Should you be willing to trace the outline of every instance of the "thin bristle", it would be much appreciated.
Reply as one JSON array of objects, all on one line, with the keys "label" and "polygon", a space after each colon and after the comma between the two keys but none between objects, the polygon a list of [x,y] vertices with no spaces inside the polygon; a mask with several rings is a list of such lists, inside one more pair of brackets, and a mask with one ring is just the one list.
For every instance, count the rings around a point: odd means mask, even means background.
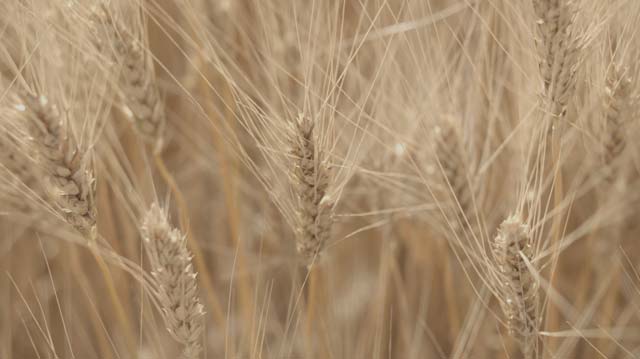
[{"label": "thin bristle", "polygon": [[304,259],[307,264],[312,263],[317,256],[321,253],[324,247],[329,240],[333,218],[333,203],[327,195],[327,190],[330,184],[330,173],[322,150],[318,148],[314,131],[315,125],[311,118],[301,114],[295,124],[293,143],[291,150],[294,162],[293,170],[294,190],[297,197],[299,206],[298,210],[297,245],[298,252]]},{"label": "thin bristle", "polygon": [[192,263],[192,257],[186,246],[186,237],[177,229],[171,227],[165,213],[155,202],[146,215],[141,226],[141,231],[152,270],[152,274],[156,281],[158,300],[169,332],[176,341],[183,345],[182,359],[194,359],[199,357],[202,350],[200,339],[203,329],[203,307],[199,300],[196,276]]},{"label": "thin bristle", "polygon": [[502,297],[499,299],[508,322],[509,333],[519,341],[524,358],[535,358],[538,326],[538,305],[537,284],[528,269],[523,256],[530,260],[532,255],[531,250],[529,228],[516,216],[511,216],[502,222],[494,244],[494,254],[498,264],[500,275],[499,292]]}]

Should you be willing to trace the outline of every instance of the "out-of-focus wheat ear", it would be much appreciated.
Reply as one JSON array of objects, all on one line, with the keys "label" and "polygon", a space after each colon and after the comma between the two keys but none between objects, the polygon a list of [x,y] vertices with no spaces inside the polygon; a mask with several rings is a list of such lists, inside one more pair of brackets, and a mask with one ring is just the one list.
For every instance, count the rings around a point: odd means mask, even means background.
[{"label": "out-of-focus wheat ear", "polygon": [[320,255],[324,247],[330,238],[334,211],[334,203],[329,197],[327,191],[331,181],[330,170],[324,157],[325,153],[318,145],[317,136],[314,135],[315,124],[311,118],[304,115],[300,115],[294,125],[291,152],[293,163],[293,170],[294,192],[297,198],[297,250],[307,264],[311,265],[316,257]]},{"label": "out-of-focus wheat ear", "polygon": [[454,211],[458,215],[454,217],[460,221],[457,225],[465,223],[465,219],[472,215],[473,211],[473,205],[472,190],[467,179],[468,160],[461,142],[459,133],[451,119],[445,119],[437,129],[436,134],[436,155],[444,176],[446,191],[449,192],[454,199],[453,203]]},{"label": "out-of-focus wheat ear", "polygon": [[28,127],[35,148],[38,155],[37,159],[47,181],[44,185],[52,200],[54,207],[64,218],[87,238],[95,238],[96,232],[95,182],[89,164],[90,160],[77,146],[72,133],[66,127],[55,104],[51,104],[46,96],[42,95],[36,96],[28,94],[21,95],[23,104],[18,105],[19,110],[24,111],[28,120]]},{"label": "out-of-focus wheat ear", "polygon": [[[604,107],[605,135],[603,160],[605,165],[611,165],[620,155],[623,151],[626,145],[624,122],[629,120],[632,115],[632,79],[624,74],[624,70],[613,66],[612,70],[607,80],[606,94]],[[608,180],[614,179],[609,175]]]},{"label": "out-of-focus wheat ear", "polygon": [[141,233],[149,259],[153,277],[156,281],[156,292],[167,328],[172,337],[183,346],[182,359],[194,359],[199,357],[202,350],[201,337],[203,330],[203,307],[198,296],[198,288],[196,274],[193,268],[192,257],[186,246],[186,237],[177,229],[171,227],[166,214],[155,202],[149,210],[144,219],[141,226]]},{"label": "out-of-focus wheat ear", "polygon": [[530,260],[532,256],[529,228],[516,216],[511,216],[502,222],[493,246],[494,256],[498,264],[500,280],[498,284],[499,301],[507,319],[509,332],[518,342],[525,359],[537,358],[537,334],[540,321],[538,304],[537,283],[529,271],[525,261],[522,256]]},{"label": "out-of-focus wheat ear", "polygon": [[571,0],[533,0],[533,5],[537,21],[538,34],[537,45],[540,71],[544,82],[544,99],[548,110],[553,116],[560,117],[564,116],[567,104],[574,91],[576,79],[575,75],[578,64],[580,51],[583,46],[583,39],[576,34],[574,22],[577,11],[576,1]]},{"label": "out-of-focus wheat ear", "polygon": [[141,136],[152,143],[158,148],[162,145],[166,123],[166,118],[164,109],[164,105],[160,98],[159,92],[155,84],[155,77],[152,69],[145,65],[149,62],[146,60],[145,53],[138,44],[131,42],[127,44],[127,51],[123,56],[123,67],[121,77],[121,87],[123,92],[124,100],[137,129]]},{"label": "out-of-focus wheat ear", "polygon": [[[102,53],[111,50],[114,57],[114,62],[120,65],[119,84],[119,90],[122,106],[127,117],[131,119],[139,135],[146,141],[154,145],[157,153],[162,148],[166,123],[166,116],[163,102],[156,84],[153,62],[145,50],[143,39],[136,38],[128,28],[111,12],[107,6],[103,6],[100,11],[96,13],[94,22],[97,26],[96,37],[96,46]],[[111,44],[110,48],[107,44]]]},{"label": "out-of-focus wheat ear", "polygon": [[[469,168],[468,163],[468,157],[462,143],[458,124],[453,117],[445,117],[436,128],[435,135],[435,155],[440,166],[443,178],[442,183],[444,190],[445,198],[450,198],[444,212],[444,225],[446,230],[450,230],[457,241],[467,237],[467,228],[471,230],[467,224],[473,226],[474,222],[472,218],[474,212],[473,191],[467,178]],[[461,320],[458,312],[456,288],[447,280],[444,290],[444,295],[448,303],[449,317],[449,328],[451,337],[455,337],[459,334]],[[450,278],[453,274],[452,265],[455,259],[451,258],[445,262],[444,275]],[[446,244],[442,249],[447,250]]]}]

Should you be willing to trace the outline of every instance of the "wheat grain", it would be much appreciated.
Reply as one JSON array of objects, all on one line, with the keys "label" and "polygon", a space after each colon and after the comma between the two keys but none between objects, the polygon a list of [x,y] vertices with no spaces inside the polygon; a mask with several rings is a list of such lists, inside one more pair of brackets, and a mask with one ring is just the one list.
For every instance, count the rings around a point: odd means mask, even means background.
[{"label": "wheat grain", "polygon": [[146,215],[141,226],[141,231],[152,270],[152,274],[157,282],[157,290],[158,298],[168,330],[174,339],[183,345],[182,359],[193,359],[198,358],[202,349],[200,339],[203,329],[202,319],[204,312],[198,296],[198,289],[196,277],[192,263],[192,257],[186,246],[186,237],[177,229],[171,228],[166,215],[160,207],[154,203]]},{"label": "wheat grain", "polygon": [[63,124],[56,105],[50,103],[47,97],[42,95],[36,96],[26,94],[21,96],[24,104],[18,106],[28,117],[28,127],[33,138],[32,142],[37,149],[39,163],[44,171],[48,180],[45,186],[50,194],[56,208],[62,214],[66,221],[72,225],[85,236],[93,238],[95,234],[96,218],[96,209],[94,204],[95,192],[95,184],[92,173],[88,167],[89,159],[77,146],[73,135]]},{"label": "wheat grain", "polygon": [[330,184],[330,171],[324,158],[325,152],[318,148],[316,137],[314,133],[315,125],[311,118],[301,114],[295,123],[291,151],[294,161],[293,169],[294,189],[298,204],[298,226],[296,230],[297,238],[297,250],[309,266],[320,253],[329,239],[333,220],[333,212],[334,204],[327,194],[327,190]]},{"label": "wheat grain", "polygon": [[498,264],[500,281],[499,285],[500,301],[503,311],[508,321],[509,333],[518,340],[525,358],[533,358],[537,351],[538,305],[537,284],[531,275],[522,256],[530,260],[531,256],[530,236],[528,227],[516,216],[511,216],[502,222],[497,236],[494,243],[494,254]]}]

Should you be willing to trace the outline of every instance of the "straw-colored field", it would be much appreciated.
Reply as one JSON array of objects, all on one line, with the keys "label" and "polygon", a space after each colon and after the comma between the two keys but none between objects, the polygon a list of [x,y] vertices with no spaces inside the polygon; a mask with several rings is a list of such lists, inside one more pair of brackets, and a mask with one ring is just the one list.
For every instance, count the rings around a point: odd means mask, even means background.
[{"label": "straw-colored field", "polygon": [[0,358],[5,359],[337,359],[640,358],[640,165],[640,0],[1,0],[0,13]]}]

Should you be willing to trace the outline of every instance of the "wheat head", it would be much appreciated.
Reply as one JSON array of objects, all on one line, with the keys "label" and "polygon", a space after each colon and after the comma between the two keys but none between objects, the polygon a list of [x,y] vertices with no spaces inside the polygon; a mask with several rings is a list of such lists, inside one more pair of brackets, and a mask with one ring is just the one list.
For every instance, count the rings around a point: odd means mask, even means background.
[{"label": "wheat head", "polygon": [[24,112],[28,119],[28,127],[33,140],[32,142],[37,150],[39,163],[44,171],[47,181],[45,185],[53,200],[55,208],[61,213],[65,220],[87,237],[95,236],[96,217],[95,196],[95,183],[92,173],[87,167],[88,160],[85,154],[77,147],[73,134],[64,127],[57,106],[50,103],[47,97],[43,95],[36,96],[25,93],[22,97],[24,104],[19,106]]},{"label": "wheat head", "polygon": [[141,226],[141,232],[152,270],[152,274],[156,281],[158,300],[169,332],[176,341],[183,345],[182,359],[193,359],[198,358],[202,350],[200,339],[203,329],[203,307],[198,296],[198,287],[195,273],[192,262],[192,256],[186,245],[186,237],[177,229],[171,228],[167,216],[160,206],[154,203],[145,216]]},{"label": "wheat head", "polygon": [[293,169],[294,189],[298,202],[298,226],[296,230],[297,238],[297,250],[307,264],[311,264],[320,253],[329,239],[333,220],[333,203],[326,193],[331,181],[330,172],[324,157],[325,153],[317,147],[317,141],[314,135],[315,124],[309,116],[300,115],[294,126],[294,135],[292,141],[291,154],[294,162]]},{"label": "wheat head", "polygon": [[531,252],[529,228],[516,216],[511,216],[504,220],[500,226],[498,234],[495,239],[493,250],[498,265],[500,281],[499,285],[500,301],[503,311],[508,321],[509,332],[520,344],[523,355],[528,359],[533,358],[537,350],[538,312],[538,303],[537,284],[527,267],[526,263],[522,256],[531,259]]}]

